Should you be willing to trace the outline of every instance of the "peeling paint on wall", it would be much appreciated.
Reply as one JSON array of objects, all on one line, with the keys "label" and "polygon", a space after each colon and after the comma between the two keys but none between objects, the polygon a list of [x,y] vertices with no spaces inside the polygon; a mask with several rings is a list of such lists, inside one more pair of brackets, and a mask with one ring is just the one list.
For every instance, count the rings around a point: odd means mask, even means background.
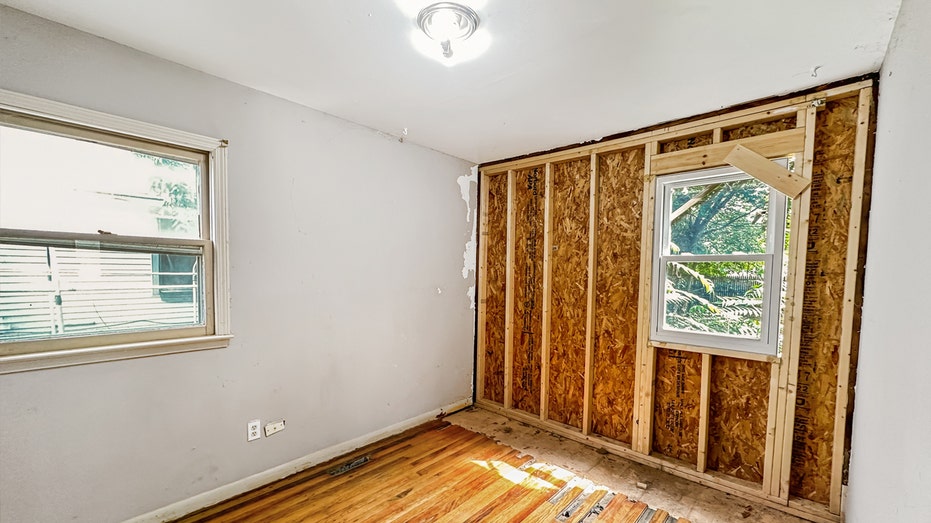
[{"label": "peeling paint on wall", "polygon": [[[462,271],[462,277],[467,280],[470,276],[470,272],[474,278],[476,260],[477,216],[477,211],[472,202],[472,197],[473,191],[477,192],[478,166],[472,166],[470,175],[466,176],[460,176],[457,180],[460,187],[461,195],[463,200],[466,204],[466,217],[467,223],[471,223],[471,234],[470,239],[465,245],[463,256],[464,261]],[[475,283],[469,287],[467,294],[470,301],[470,308],[475,310]]]}]

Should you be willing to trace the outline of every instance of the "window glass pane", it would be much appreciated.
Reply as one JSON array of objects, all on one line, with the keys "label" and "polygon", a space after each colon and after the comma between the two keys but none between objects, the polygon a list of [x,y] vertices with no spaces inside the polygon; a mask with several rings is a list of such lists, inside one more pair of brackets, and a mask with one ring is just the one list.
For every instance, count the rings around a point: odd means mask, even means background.
[{"label": "window glass pane", "polygon": [[7,341],[118,333],[203,325],[201,255],[157,254],[0,244],[0,341]]},{"label": "window glass pane", "polygon": [[96,233],[101,230],[121,235],[200,238],[200,167],[196,164],[70,138],[4,126],[0,126],[0,228],[86,233]]},{"label": "window glass pane", "polygon": [[751,339],[760,339],[763,297],[765,262],[666,262],[666,276],[664,298],[665,311],[664,328],[674,330],[732,336]]},{"label": "window glass pane", "polygon": [[671,223],[669,253],[674,254],[704,254],[767,253],[767,215],[769,200],[769,187],[755,179],[749,178],[735,181],[716,183],[706,183],[672,189],[669,219]]}]

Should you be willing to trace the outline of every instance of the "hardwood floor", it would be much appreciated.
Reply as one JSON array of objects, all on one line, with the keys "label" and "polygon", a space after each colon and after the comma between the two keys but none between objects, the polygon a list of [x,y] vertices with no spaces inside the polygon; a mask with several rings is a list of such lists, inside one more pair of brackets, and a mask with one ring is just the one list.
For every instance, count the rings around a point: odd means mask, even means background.
[{"label": "hardwood floor", "polygon": [[320,465],[181,518],[178,523],[213,522],[289,522],[312,521],[357,522],[554,522],[690,523],[684,519],[671,518],[664,510],[655,510],[553,465],[535,462],[532,457],[497,443],[485,436],[443,421],[433,421]]}]

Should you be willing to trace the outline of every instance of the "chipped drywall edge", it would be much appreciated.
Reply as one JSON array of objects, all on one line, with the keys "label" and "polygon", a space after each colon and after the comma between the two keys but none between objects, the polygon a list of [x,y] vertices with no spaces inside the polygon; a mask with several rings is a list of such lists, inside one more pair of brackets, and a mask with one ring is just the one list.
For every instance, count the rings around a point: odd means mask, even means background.
[{"label": "chipped drywall edge", "polygon": [[457,178],[457,182],[460,188],[461,197],[466,204],[466,218],[467,222],[471,222],[472,210],[472,198],[473,184],[477,184],[478,174],[478,165],[471,167],[469,176],[460,176]]},{"label": "chipped drywall edge", "polygon": [[[461,196],[466,205],[466,221],[471,224],[471,233],[469,241],[465,245],[463,255],[463,262],[462,275],[463,279],[468,279],[470,274],[474,277],[476,266],[477,226],[477,210],[474,206],[473,201],[473,191],[477,192],[478,170],[478,165],[472,167],[469,175],[458,177],[457,182],[460,188]],[[467,292],[470,304],[470,309],[475,310],[475,285],[473,281]]]}]

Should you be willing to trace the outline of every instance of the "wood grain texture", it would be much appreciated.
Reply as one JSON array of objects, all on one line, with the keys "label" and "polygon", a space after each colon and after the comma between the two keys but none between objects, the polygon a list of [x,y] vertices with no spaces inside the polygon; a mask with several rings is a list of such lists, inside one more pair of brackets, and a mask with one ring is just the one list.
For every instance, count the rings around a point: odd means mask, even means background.
[{"label": "wood grain texture", "polygon": [[860,91],[857,116],[858,122],[853,174],[850,219],[847,251],[843,316],[839,358],[837,398],[835,415],[834,446],[830,507],[831,513],[841,513],[843,485],[847,484],[847,471],[851,441],[852,413],[858,353],[864,270],[865,265],[867,220],[869,208],[872,165],[871,161],[875,134],[875,101],[873,88],[866,88]]},{"label": "wood grain texture", "polygon": [[635,383],[635,406],[631,448],[641,454],[650,455],[653,441],[654,395],[656,353],[655,348],[650,342],[650,331],[652,303],[651,291],[653,282],[652,263],[654,224],[653,219],[656,201],[656,187],[653,161],[657,156],[658,145],[656,141],[645,144],[644,175],[642,194],[641,261],[639,272],[636,370]]},{"label": "wood grain texture", "polygon": [[806,265],[796,404],[789,494],[820,503],[829,502],[830,491],[838,362],[841,331],[847,244],[857,122],[857,97],[851,97],[829,102],[817,115],[809,232]]},{"label": "wood grain texture", "polygon": [[810,185],[810,181],[769,160],[750,149],[738,144],[725,158],[726,162],[740,169],[751,176],[791,198],[796,198]]},{"label": "wood grain texture", "polygon": [[700,415],[701,367],[701,354],[675,350],[657,349],[654,389],[654,403],[653,450],[671,458],[697,465]]},{"label": "wood grain texture", "polygon": [[484,348],[484,398],[499,403],[504,402],[505,333],[507,218],[507,175],[487,176],[482,182],[488,185],[487,201],[483,202],[487,216],[487,229],[483,232],[482,241],[486,242],[487,256],[484,276],[486,295],[480,297],[485,307],[485,325],[480,327],[485,329]]},{"label": "wood grain texture", "polygon": [[789,114],[780,118],[759,122],[755,122],[737,127],[722,130],[722,141],[729,141],[793,129],[797,127],[797,114]]},{"label": "wood grain texture", "polygon": [[515,211],[514,298],[512,407],[533,414],[539,414],[540,409],[543,285],[543,238],[545,182],[544,168],[540,166],[516,171]]},{"label": "wood grain texture", "polygon": [[707,145],[713,143],[713,132],[709,131],[694,135],[675,139],[659,143],[659,152],[664,153],[687,149],[700,146]]},{"label": "wood grain texture", "polygon": [[715,167],[726,164],[724,159],[737,143],[752,149],[758,153],[771,158],[784,156],[795,153],[802,149],[804,144],[804,129],[793,129],[768,135],[756,136],[744,139],[681,150],[657,155],[651,158],[651,173],[657,175]]},{"label": "wood grain texture", "polygon": [[[520,159],[494,168],[522,167],[515,172],[519,196],[511,201],[518,226],[517,250],[506,270],[515,273],[513,304],[504,308],[513,318],[513,334],[505,337],[513,365],[506,365],[505,398],[514,389],[513,415],[535,414],[542,426],[571,432],[577,424],[577,376],[567,369],[582,369],[560,341],[559,325],[571,325],[553,303],[572,296],[558,271],[571,265],[579,268],[578,281],[591,272],[589,302],[579,303],[570,315],[589,314],[590,354],[586,358],[588,382],[580,388],[591,400],[582,402],[583,432],[642,455],[680,469],[695,471],[699,441],[708,443],[702,460],[718,488],[761,488],[765,495],[792,503],[833,510],[849,442],[833,440],[848,437],[843,414],[850,415],[852,390],[842,389],[855,375],[861,278],[851,279],[854,290],[845,289],[844,277],[851,273],[849,256],[858,256],[857,267],[862,267],[863,249],[851,251],[846,237],[852,234],[865,244],[865,220],[860,231],[850,226],[851,202],[859,198],[852,177],[859,162],[854,151],[858,124],[857,97],[861,87],[825,91],[762,114],[712,117],[689,128],[668,129],[630,137],[630,141]],[[797,202],[806,209],[794,223],[793,238],[801,238],[789,266],[800,276],[788,294],[792,303],[786,317],[788,350],[782,361],[698,348],[690,350],[712,354],[706,394],[700,394],[700,355],[671,358],[682,347],[666,344],[636,346],[648,340],[649,299],[641,280],[650,278],[650,263],[640,255],[653,222],[640,220],[651,191],[652,176],[719,165],[738,143],[769,157],[796,154],[797,170],[814,180]],[[588,216],[588,251],[583,240],[571,257],[560,258],[559,211],[570,208],[551,191],[552,224],[547,230],[551,248],[545,249],[538,233],[538,261],[549,253],[549,296],[548,347],[555,352],[533,361],[542,352],[542,300],[520,279],[536,274],[542,288],[543,269],[528,262],[530,227],[527,191],[528,174],[536,165],[541,186],[546,161],[552,170],[580,166],[577,182],[595,173],[597,187],[588,204],[565,214],[575,222],[564,233],[583,227]],[[702,396],[708,403],[705,419],[709,427],[700,435]],[[840,370],[838,365],[848,350],[850,367]],[[864,207],[868,209],[869,187],[863,188]],[[595,170],[587,172],[580,167],[590,159]],[[854,313],[844,315],[852,294]],[[543,196],[536,207],[542,225]],[[838,389],[850,405],[835,399]],[[645,158],[644,145],[654,154]],[[531,318],[525,333],[524,318]]]},{"label": "wood grain texture", "polygon": [[592,396],[594,379],[595,321],[595,292],[597,264],[598,226],[597,220],[599,205],[599,196],[598,192],[599,182],[598,169],[599,165],[597,153],[590,156],[589,239],[588,264],[588,278],[586,284],[586,317],[584,386],[583,405],[582,434],[586,436],[591,435],[592,419]]},{"label": "wood grain texture", "polygon": [[586,330],[590,185],[590,158],[553,165],[552,269],[549,364],[549,419],[581,429],[583,409]]},{"label": "wood grain texture", "polygon": [[768,363],[716,356],[712,358],[708,465],[709,469],[757,483],[762,483],[765,442],[772,364]]},{"label": "wood grain texture", "polygon": [[[787,274],[787,284],[784,299],[782,354],[779,371],[774,428],[772,459],[769,468],[764,471],[764,481],[769,478],[769,487],[764,486],[764,490],[788,502],[789,496],[789,482],[797,385],[798,360],[801,332],[801,319],[805,282],[804,277],[807,249],[811,194],[810,190],[803,193],[798,200],[792,202]],[[805,131],[805,147],[796,158],[795,170],[799,170],[804,178],[811,180],[814,161],[815,128],[817,121],[817,106],[811,105],[797,112],[797,125]]]},{"label": "wood grain texture", "polygon": [[[527,522],[636,521],[648,508],[647,504],[630,502],[625,495],[617,494],[556,466],[534,461],[532,457],[497,443],[485,436],[442,421],[433,421],[423,425],[181,518],[178,523],[219,522],[259,522],[346,521],[372,523],[418,521],[453,522],[488,521],[520,523]],[[368,461],[342,474],[333,475],[329,472],[361,457],[367,457]],[[677,522],[673,518],[658,520],[664,523]],[[659,508],[655,513],[668,514]]]},{"label": "wood grain texture", "polygon": [[631,443],[633,418],[638,316],[641,224],[644,160],[644,148],[637,148],[602,155],[598,157],[600,185],[599,190],[597,264],[595,287],[595,337],[593,375],[592,413],[592,431],[620,442]]}]

